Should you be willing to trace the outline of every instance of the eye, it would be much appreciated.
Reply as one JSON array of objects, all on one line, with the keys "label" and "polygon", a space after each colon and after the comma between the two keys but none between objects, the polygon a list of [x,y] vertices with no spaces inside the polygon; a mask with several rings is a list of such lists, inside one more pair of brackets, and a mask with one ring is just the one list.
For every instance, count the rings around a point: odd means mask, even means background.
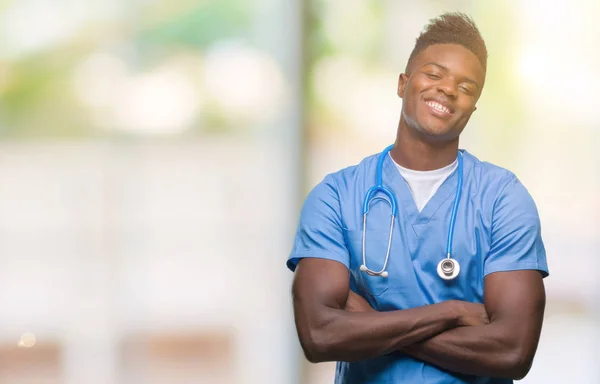
[{"label": "eye", "polygon": [[464,86],[460,86],[459,89],[463,92],[470,95],[471,93],[472,95],[472,90],[468,87]]},{"label": "eye", "polygon": [[466,86],[462,85],[464,86],[459,86],[460,91],[468,95],[472,95],[474,94],[474,90],[470,86]]},{"label": "eye", "polygon": [[427,77],[428,77],[433,80],[437,80],[441,79],[441,76],[437,75],[439,74],[433,73],[426,73]]}]

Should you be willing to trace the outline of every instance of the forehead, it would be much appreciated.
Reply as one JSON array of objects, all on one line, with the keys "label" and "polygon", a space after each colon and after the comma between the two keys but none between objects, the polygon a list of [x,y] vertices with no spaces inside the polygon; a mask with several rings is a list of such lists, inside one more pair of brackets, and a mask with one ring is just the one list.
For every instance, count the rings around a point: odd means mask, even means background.
[{"label": "forehead", "polygon": [[435,63],[446,68],[452,73],[456,75],[472,78],[480,84],[484,82],[485,76],[485,72],[483,67],[476,55],[468,49],[460,45],[454,44],[436,44],[428,47],[418,54],[415,58],[411,66],[413,70],[421,67],[429,63]]}]

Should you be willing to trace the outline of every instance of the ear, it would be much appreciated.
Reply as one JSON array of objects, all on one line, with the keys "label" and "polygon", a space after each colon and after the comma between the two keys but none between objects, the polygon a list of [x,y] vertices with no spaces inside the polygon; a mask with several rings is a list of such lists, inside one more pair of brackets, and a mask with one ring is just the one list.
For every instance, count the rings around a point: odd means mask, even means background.
[{"label": "ear", "polygon": [[403,73],[399,75],[398,86],[397,93],[400,98],[403,98],[405,90],[406,85],[408,81],[408,75],[407,75]]}]

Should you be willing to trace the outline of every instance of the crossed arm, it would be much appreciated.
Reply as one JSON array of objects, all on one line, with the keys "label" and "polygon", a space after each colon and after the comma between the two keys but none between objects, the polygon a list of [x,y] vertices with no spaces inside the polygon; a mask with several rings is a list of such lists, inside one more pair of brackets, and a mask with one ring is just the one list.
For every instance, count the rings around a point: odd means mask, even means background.
[{"label": "crossed arm", "polygon": [[456,301],[450,301],[411,309],[388,312],[376,312],[359,296],[349,290],[349,275],[346,267],[335,261],[308,258],[300,261],[296,270],[293,286],[293,296],[295,320],[301,345],[308,360],[312,362],[333,361],[356,361],[398,351],[454,372],[479,376],[501,377],[522,379],[529,371],[538,345],[545,305],[545,293],[541,274],[536,271],[499,272],[488,275],[485,279],[485,305]]}]

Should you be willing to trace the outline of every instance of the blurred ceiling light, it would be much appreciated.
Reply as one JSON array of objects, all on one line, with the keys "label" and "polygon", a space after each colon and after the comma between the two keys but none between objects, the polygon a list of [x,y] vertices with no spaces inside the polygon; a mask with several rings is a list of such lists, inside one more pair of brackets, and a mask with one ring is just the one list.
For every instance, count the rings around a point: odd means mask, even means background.
[{"label": "blurred ceiling light", "polygon": [[205,54],[204,79],[208,98],[212,98],[224,111],[228,116],[263,122],[273,118],[282,108],[285,101],[285,82],[279,66],[270,56],[250,47],[240,44],[228,42],[215,44]]},{"label": "blurred ceiling light", "polygon": [[145,134],[176,134],[186,130],[199,114],[201,96],[189,77],[187,67],[192,64],[185,62],[166,65],[152,72],[139,75],[131,74],[124,61],[117,57],[104,53],[96,53],[84,60],[74,73],[73,84],[75,93],[80,100],[90,108],[96,125],[108,129],[114,129]]},{"label": "blurred ceiling light", "polygon": [[33,333],[27,332],[23,334],[22,334],[20,339],[18,343],[18,347],[25,348],[31,348],[35,346],[36,342],[36,337]]},{"label": "blurred ceiling light", "polygon": [[199,114],[200,100],[198,92],[185,74],[177,68],[166,67],[151,73],[137,76],[126,82],[115,96],[113,107],[115,128],[128,131],[146,134],[173,134],[180,133],[187,129]]}]

